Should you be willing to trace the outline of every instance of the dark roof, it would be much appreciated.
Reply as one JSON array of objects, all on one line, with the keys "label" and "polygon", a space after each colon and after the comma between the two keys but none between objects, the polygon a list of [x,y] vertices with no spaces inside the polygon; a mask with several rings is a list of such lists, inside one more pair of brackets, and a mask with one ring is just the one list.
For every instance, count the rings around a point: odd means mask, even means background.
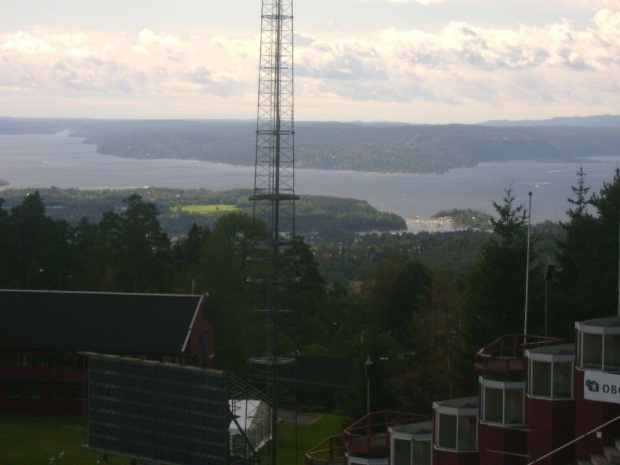
[{"label": "dark roof", "polygon": [[392,431],[400,433],[415,435],[425,435],[432,434],[432,421],[426,421],[424,422],[413,423],[409,424],[396,426],[392,428]]},{"label": "dark roof", "polygon": [[61,350],[89,351],[114,354],[153,355],[178,354],[183,351],[191,327],[200,307],[202,295],[177,295],[34,291],[0,290],[0,348],[8,349]]},{"label": "dark roof", "polygon": [[436,406],[446,407],[450,408],[463,409],[478,408],[478,400],[479,400],[477,396],[472,396],[472,397],[453,399],[435,402]]},{"label": "dark roof", "polygon": [[537,348],[530,350],[531,353],[550,355],[574,355],[575,351],[575,344],[563,344],[561,345],[549,346],[545,346]]},{"label": "dark roof", "polygon": [[582,326],[591,326],[609,328],[615,328],[620,327],[620,317],[613,316],[609,317],[594,319],[587,320],[576,323]]}]

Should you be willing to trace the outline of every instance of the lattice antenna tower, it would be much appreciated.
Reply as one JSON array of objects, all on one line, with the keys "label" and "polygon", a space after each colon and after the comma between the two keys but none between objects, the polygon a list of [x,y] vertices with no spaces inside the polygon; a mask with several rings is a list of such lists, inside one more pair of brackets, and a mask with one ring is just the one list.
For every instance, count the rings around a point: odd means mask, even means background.
[{"label": "lattice antenna tower", "polygon": [[254,218],[266,222],[266,232],[254,240],[250,259],[253,263],[252,274],[248,281],[258,284],[257,305],[253,312],[252,325],[254,336],[251,345],[250,370],[259,389],[268,406],[255,421],[268,427],[271,439],[259,452],[261,460],[272,465],[287,463],[295,464],[297,460],[296,451],[297,420],[294,376],[296,351],[294,285],[298,281],[295,263],[295,208],[294,153],[293,42],[293,0],[262,0],[261,36],[254,192],[250,198],[254,207]]}]

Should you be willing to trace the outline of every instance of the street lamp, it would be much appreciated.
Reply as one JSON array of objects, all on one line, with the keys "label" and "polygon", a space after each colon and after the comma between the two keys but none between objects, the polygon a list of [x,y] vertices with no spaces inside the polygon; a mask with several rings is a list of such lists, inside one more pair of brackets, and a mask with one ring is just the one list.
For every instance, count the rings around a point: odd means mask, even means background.
[{"label": "street lamp", "polygon": [[370,385],[369,370],[373,363],[370,358],[370,355],[368,355],[364,365],[367,384],[367,415],[371,414],[370,413]]}]

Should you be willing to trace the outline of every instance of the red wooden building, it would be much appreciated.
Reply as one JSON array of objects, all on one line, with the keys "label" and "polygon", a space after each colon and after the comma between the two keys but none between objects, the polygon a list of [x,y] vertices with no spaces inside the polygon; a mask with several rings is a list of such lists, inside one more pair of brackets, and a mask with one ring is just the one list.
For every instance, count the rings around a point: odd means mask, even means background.
[{"label": "red wooden building", "polygon": [[[559,339],[516,335],[504,336],[477,352],[474,368],[479,377],[478,396],[434,402],[432,421],[406,422],[392,413],[392,420],[382,420],[384,412],[372,413],[355,424],[375,425],[381,422],[384,428],[366,428],[367,437],[356,440],[369,446],[364,452],[353,448],[346,439],[352,427],[344,431],[343,440],[333,438],[306,453],[306,465],[358,464],[363,465],[557,465],[573,464],[578,465],[620,463],[620,316],[577,322],[575,344],[565,344]],[[391,446],[385,451],[385,443]]]},{"label": "red wooden building", "polygon": [[85,362],[80,352],[94,352],[203,367],[212,367],[214,352],[214,328],[206,319],[204,295],[170,295],[0,290],[0,413],[13,413],[81,415],[85,412]]}]

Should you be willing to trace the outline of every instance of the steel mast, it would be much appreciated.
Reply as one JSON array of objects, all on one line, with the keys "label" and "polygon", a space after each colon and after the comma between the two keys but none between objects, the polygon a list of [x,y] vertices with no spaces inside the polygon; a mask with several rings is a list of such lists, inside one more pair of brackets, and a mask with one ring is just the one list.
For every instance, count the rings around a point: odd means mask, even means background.
[{"label": "steel mast", "polygon": [[[265,402],[266,408],[258,412],[255,420],[268,427],[270,440],[259,452],[260,460],[272,465],[296,462],[296,426],[295,359],[296,349],[294,299],[293,284],[298,282],[294,249],[295,236],[295,209],[294,166],[293,58],[293,0],[263,0],[262,5],[257,124],[254,192],[250,199],[253,203],[254,219],[265,221],[266,231],[254,240],[250,259],[253,263],[251,276],[248,281],[257,284],[257,303],[252,316],[253,348],[249,360],[250,370]],[[279,428],[279,424],[287,426]]]}]

